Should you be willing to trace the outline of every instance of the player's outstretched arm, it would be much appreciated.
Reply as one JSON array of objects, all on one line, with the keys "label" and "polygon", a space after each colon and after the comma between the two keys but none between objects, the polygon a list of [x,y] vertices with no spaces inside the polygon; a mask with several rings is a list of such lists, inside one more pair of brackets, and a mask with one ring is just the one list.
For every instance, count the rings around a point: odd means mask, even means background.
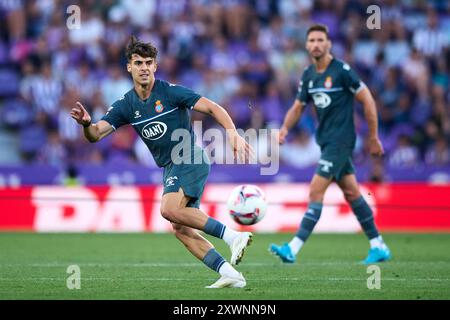
[{"label": "player's outstretched arm", "polygon": [[376,105],[372,95],[370,91],[367,87],[363,87],[355,96],[356,100],[363,105],[364,115],[367,122],[368,123],[369,133],[368,139],[370,154],[374,156],[383,156],[384,152],[382,144],[378,136],[378,119]]},{"label": "player's outstretched arm", "polygon": [[239,158],[242,162],[249,157],[254,158],[254,151],[252,147],[239,135],[233,122],[227,111],[222,107],[216,103],[202,96],[197,102],[193,108],[194,110],[211,115],[225,130],[226,128],[226,133],[234,153],[234,156]]},{"label": "player's outstretched arm", "polygon": [[100,140],[112,132],[113,130],[112,126],[108,122],[101,120],[94,124],[92,124],[91,116],[80,102],[77,102],[75,107],[71,110],[70,114],[73,119],[79,124],[83,126],[83,131],[86,138],[90,143],[96,142]]},{"label": "player's outstretched arm", "polygon": [[283,124],[280,129],[279,138],[279,143],[282,144],[284,143],[289,131],[299,120],[303,111],[303,107],[304,107],[303,103],[296,99],[286,114]]}]

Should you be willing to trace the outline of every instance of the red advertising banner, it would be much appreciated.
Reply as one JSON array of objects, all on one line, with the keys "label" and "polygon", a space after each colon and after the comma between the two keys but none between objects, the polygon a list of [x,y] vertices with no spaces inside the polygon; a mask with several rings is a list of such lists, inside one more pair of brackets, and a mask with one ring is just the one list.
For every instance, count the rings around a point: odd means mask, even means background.
[{"label": "red advertising banner", "polygon": [[[0,230],[5,231],[68,232],[171,232],[171,224],[159,215],[162,188],[158,186],[82,187],[36,186],[13,189],[0,189]],[[376,223],[381,231],[438,232],[450,232],[450,185],[408,184],[393,184],[371,185],[361,185],[361,191],[374,212]],[[295,231],[307,207],[309,188],[308,184],[261,184],[269,203],[266,215],[262,221],[245,229],[257,232],[266,232]],[[331,185],[325,196],[322,216],[314,232],[361,232],[360,227],[349,206],[345,201],[342,193],[336,185]],[[227,212],[226,205],[227,197],[236,184],[208,184],[203,195],[201,209],[209,215],[236,229],[244,229],[233,221]]]}]

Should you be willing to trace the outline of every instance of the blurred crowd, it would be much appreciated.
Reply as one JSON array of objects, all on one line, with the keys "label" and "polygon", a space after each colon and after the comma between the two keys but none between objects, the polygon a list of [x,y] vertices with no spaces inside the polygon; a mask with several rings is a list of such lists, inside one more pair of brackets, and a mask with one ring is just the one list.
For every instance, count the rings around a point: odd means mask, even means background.
[{"label": "blurred crowd", "polygon": [[[0,0],[0,139],[2,147],[0,164],[43,163],[60,166],[70,163],[118,163],[139,162],[149,166],[154,165],[150,155],[131,127],[127,126],[93,146],[86,142],[78,125],[69,117],[69,110],[80,100],[91,112],[95,121],[99,120],[110,105],[132,87],[131,78],[126,72],[124,49],[132,33],[144,41],[152,42],[159,49],[157,78],[184,85],[217,102],[227,109],[239,128],[279,128],[286,112],[294,100],[302,70],[311,62],[304,48],[307,28],[313,23],[323,23],[329,27],[334,56],[351,64],[371,90],[377,102],[380,134],[386,150],[386,157],[372,164],[374,181],[383,180],[383,166],[404,167],[420,165],[450,165],[450,101],[449,88],[450,54],[450,6],[448,1],[393,0],[387,1],[321,0],[101,0],[68,1],[46,0]],[[298,125],[291,132],[288,143],[281,148],[281,161],[295,167],[316,165],[320,152],[314,141],[315,113],[309,106]],[[356,105],[355,121],[358,133],[355,161],[358,165],[370,161],[364,140],[368,129],[360,106]],[[366,25],[368,5],[377,4],[381,7],[381,29],[370,30]],[[80,7],[81,28],[70,29],[68,21],[74,11],[66,10],[72,3]],[[203,129],[218,126],[212,118],[193,111],[193,120],[203,120]]]}]

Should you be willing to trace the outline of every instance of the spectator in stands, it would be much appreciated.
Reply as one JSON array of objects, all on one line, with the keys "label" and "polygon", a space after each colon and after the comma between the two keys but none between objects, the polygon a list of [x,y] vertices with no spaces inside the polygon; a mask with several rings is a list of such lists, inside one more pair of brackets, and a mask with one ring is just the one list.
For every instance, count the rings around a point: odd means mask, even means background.
[{"label": "spectator in stands", "polygon": [[418,164],[420,159],[418,149],[411,143],[410,138],[406,135],[401,134],[398,138],[396,148],[392,152],[389,158],[389,164],[394,167],[401,168],[406,167],[410,167],[414,166]]},{"label": "spectator in stands", "polygon": [[109,77],[104,80],[101,86],[101,90],[103,99],[107,106],[109,106],[115,101],[119,99],[122,92],[126,92],[132,88],[132,83],[129,78],[125,77],[120,66],[118,65],[111,65],[109,68]]},{"label": "spectator in stands", "polygon": [[413,43],[415,48],[416,48],[427,57],[432,58],[439,57],[448,46],[449,40],[439,25],[439,19],[438,14],[433,8],[429,8],[427,15],[427,28],[417,28],[413,36]]},{"label": "spectator in stands", "polygon": [[34,106],[37,111],[42,111],[50,115],[55,115],[58,111],[60,104],[60,100],[63,95],[64,90],[63,83],[53,75],[51,66],[50,61],[44,61],[37,76],[36,75],[35,81],[30,82],[31,100]]},{"label": "spectator in stands", "polygon": [[89,65],[88,61],[82,61],[78,67],[69,69],[66,76],[65,81],[65,85],[67,86],[67,90],[77,90],[84,101],[93,99],[93,96],[98,86],[98,81],[93,73],[91,72],[92,66]]},{"label": "spectator in stands", "polygon": [[425,163],[428,165],[440,165],[442,166],[450,164],[450,150],[449,146],[448,141],[444,136],[439,136],[432,146],[427,150],[425,157]]},{"label": "spectator in stands", "polygon": [[64,166],[68,159],[67,149],[64,146],[57,130],[53,129],[47,134],[49,135],[45,144],[39,148],[38,155],[38,161],[41,163],[45,163],[60,168]]},{"label": "spectator in stands", "polygon": [[[73,105],[78,95],[96,116],[103,114],[108,104],[117,99],[116,93],[132,86],[116,62],[126,60],[121,50],[132,32],[156,44],[163,52],[158,71],[159,78],[198,88],[214,96],[235,115],[240,128],[270,125],[279,121],[282,105],[289,105],[297,89],[299,77],[308,59],[304,49],[305,31],[313,21],[327,22],[332,30],[334,54],[354,65],[365,83],[373,89],[379,109],[380,126],[386,147],[387,165],[402,166],[408,157],[421,164],[446,157],[437,155],[450,135],[449,95],[450,69],[448,60],[450,34],[447,27],[450,20],[448,6],[444,0],[430,3],[426,12],[424,2],[387,0],[382,3],[382,30],[371,30],[360,27],[365,23],[367,2],[353,1],[270,0],[266,1],[244,0],[190,0],[156,1],[132,0],[80,1],[83,29],[67,30],[65,22],[63,2],[47,1],[0,0],[0,112],[3,118],[0,122],[0,130],[11,139],[19,139],[23,153],[10,149],[17,154],[8,158],[57,163],[58,155],[70,154],[95,163],[106,161],[117,152],[108,152],[111,141],[106,141],[100,152],[86,147],[76,147],[80,132],[65,122],[66,106]],[[57,130],[65,152],[54,152],[52,157],[39,157],[33,152],[35,141],[52,144],[53,130]],[[413,129],[408,133],[415,145],[396,147],[398,127],[405,124]],[[39,124],[40,110],[48,113],[57,127],[52,129]],[[130,145],[125,154],[128,161],[138,161],[138,148],[132,148],[134,140],[126,138]],[[313,127],[314,115],[308,107],[299,127]],[[212,122],[205,120],[203,130],[208,129]],[[29,141],[30,133],[37,134],[36,139]],[[197,112],[192,120],[202,116]],[[36,121],[28,121],[34,115]],[[299,146],[293,141],[293,149]]]},{"label": "spectator in stands", "polygon": [[420,52],[415,48],[413,48],[408,58],[405,59],[401,65],[403,74],[404,74],[406,80],[414,91],[418,91],[420,97],[428,97],[428,87],[430,74],[425,60]]},{"label": "spectator in stands", "polygon": [[297,132],[290,143],[280,148],[280,159],[285,163],[297,168],[305,168],[311,166],[316,165],[320,158],[321,153],[319,147],[314,140],[314,137],[306,130],[302,129]]}]

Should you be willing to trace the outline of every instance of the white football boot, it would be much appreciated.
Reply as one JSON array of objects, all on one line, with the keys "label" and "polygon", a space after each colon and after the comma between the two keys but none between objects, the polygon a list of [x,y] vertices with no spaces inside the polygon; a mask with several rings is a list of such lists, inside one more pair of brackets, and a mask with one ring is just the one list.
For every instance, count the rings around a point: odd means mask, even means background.
[{"label": "white football boot", "polygon": [[230,261],[231,265],[238,265],[242,259],[243,256],[246,248],[251,244],[253,234],[249,232],[241,232],[233,241],[230,247],[231,249],[231,253],[232,253]]},{"label": "white football boot", "polygon": [[246,286],[246,281],[241,272],[238,277],[221,276],[216,282],[209,286],[206,286],[206,288],[242,288]]}]

